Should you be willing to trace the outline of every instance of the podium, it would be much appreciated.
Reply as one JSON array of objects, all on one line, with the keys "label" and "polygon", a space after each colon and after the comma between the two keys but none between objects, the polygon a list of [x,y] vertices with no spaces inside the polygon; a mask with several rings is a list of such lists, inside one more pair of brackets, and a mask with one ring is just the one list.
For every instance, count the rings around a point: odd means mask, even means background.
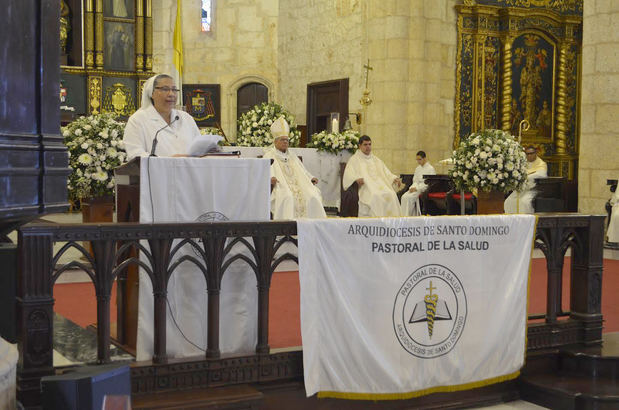
[{"label": "podium", "polygon": [[[135,158],[115,170],[117,189],[117,222],[132,222],[147,223],[158,222],[177,223],[210,220],[269,220],[270,210],[270,161],[266,159],[246,158],[217,157],[179,158],[159,157]],[[144,330],[144,326],[138,323],[138,315],[147,325],[152,316],[139,297],[140,275],[137,266],[131,265],[117,280],[117,320],[116,339],[121,344],[140,353],[137,335],[140,329]],[[184,268],[178,266],[170,280],[180,283],[192,276],[191,272],[183,272]],[[172,301],[175,296],[171,289],[168,296]],[[151,286],[147,283],[146,295]]]},{"label": "podium", "polygon": [[[131,264],[117,279],[117,318],[115,338],[117,342],[126,347],[133,353],[135,353],[137,334],[137,321],[139,286],[138,267]],[[140,176],[141,158],[137,157],[115,169],[117,222],[139,222],[140,196]],[[123,259],[136,255],[133,250],[131,255],[125,255]],[[112,336],[114,338],[114,329],[111,330]]]}]

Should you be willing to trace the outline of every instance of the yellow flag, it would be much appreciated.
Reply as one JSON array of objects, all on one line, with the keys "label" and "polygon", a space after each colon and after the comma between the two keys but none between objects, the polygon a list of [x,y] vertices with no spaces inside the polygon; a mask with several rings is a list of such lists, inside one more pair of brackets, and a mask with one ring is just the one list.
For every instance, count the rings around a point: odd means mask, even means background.
[{"label": "yellow flag", "polygon": [[181,0],[177,0],[176,18],[175,22],[173,42],[174,52],[174,65],[180,76],[182,76],[183,70],[183,51],[182,40],[181,17]]}]

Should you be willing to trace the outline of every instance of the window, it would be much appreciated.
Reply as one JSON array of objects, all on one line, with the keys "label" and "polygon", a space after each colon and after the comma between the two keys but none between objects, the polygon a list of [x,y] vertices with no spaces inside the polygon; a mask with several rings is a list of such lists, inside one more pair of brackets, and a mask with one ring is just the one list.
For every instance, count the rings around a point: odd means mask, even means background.
[{"label": "window", "polygon": [[201,0],[202,5],[201,10],[201,32],[210,32],[212,25],[212,0]]}]

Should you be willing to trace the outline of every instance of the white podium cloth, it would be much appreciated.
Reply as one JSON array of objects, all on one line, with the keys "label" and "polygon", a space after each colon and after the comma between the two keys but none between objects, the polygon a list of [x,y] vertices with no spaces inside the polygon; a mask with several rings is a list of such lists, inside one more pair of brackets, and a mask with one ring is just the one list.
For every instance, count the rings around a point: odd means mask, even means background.
[{"label": "white podium cloth", "polygon": [[[160,158],[144,158],[141,163],[140,206],[140,222],[181,222],[223,220],[270,220],[270,194],[269,189],[270,161],[265,159],[213,158]],[[202,274],[193,264],[186,262],[177,267],[168,282],[167,333],[167,352],[169,357],[181,357],[203,355],[202,349],[206,349],[207,333],[207,300],[206,283]],[[237,261],[226,270],[221,283],[220,306],[220,349],[222,353],[249,353],[254,351],[257,341],[257,292],[255,275],[245,262]],[[153,353],[153,331],[154,319],[152,285],[146,273],[140,270],[137,352],[137,360],[150,360]],[[174,259],[186,254],[199,255],[187,244]],[[237,245],[229,257],[238,252],[244,252],[245,247]],[[152,190],[152,209],[149,188]],[[199,346],[200,350],[190,343],[186,339]]]},{"label": "white podium cloth", "polygon": [[493,215],[489,216],[414,218],[299,219],[298,226],[304,380],[307,395],[360,399],[408,398],[436,392],[468,389],[515,378],[524,362],[527,312],[527,286],[535,227],[535,217],[531,215]]},{"label": "white podium cloth", "polygon": [[[340,163],[348,161],[352,154],[347,151],[343,151],[336,155],[331,153],[321,152],[314,148],[289,148],[290,151],[296,155],[302,157],[303,164],[307,170],[319,180],[317,187],[320,189],[325,207],[339,207],[340,203],[340,191],[341,187],[340,168]],[[224,146],[223,151],[241,151],[241,158],[250,158],[264,155],[264,149],[261,147],[248,147]]]},{"label": "white podium cloth", "polygon": [[18,352],[16,346],[5,341],[4,339],[0,338],[0,409],[12,409],[16,408],[16,369],[18,358]]}]

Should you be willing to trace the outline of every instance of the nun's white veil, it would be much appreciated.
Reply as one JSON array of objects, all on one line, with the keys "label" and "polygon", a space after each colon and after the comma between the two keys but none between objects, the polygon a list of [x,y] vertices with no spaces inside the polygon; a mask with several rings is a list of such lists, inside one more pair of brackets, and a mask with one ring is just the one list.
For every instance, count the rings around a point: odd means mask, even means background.
[{"label": "nun's white veil", "polygon": [[154,84],[155,80],[158,75],[154,75],[147,80],[144,84],[143,88],[141,104],[141,109],[146,109],[153,105],[152,96],[154,88]]}]

